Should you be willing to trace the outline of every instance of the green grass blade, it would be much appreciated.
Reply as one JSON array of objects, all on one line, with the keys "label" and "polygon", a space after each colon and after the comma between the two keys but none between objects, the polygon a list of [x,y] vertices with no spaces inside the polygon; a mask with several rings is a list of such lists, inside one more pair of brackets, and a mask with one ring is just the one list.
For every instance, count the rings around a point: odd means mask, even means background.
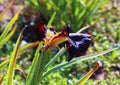
[{"label": "green grass blade", "polygon": [[0,47],[4,45],[13,35],[15,33],[16,27],[18,25],[15,25],[11,32],[4,38],[2,40],[0,43]]},{"label": "green grass blade", "polygon": [[62,48],[50,61],[46,64],[45,68],[46,68],[55,62],[59,56],[60,57],[66,50],[66,48]]},{"label": "green grass blade", "polygon": [[0,37],[0,41],[5,38],[5,37],[8,33],[10,29],[17,19],[19,15],[19,12],[16,13],[16,14],[11,20],[6,27],[2,33]]},{"label": "green grass blade", "polygon": [[33,80],[33,75],[35,71],[35,68],[39,68],[37,67],[36,66],[38,60],[39,54],[40,56],[40,51],[43,45],[43,44],[44,43],[40,42],[35,54],[35,57],[34,58],[31,66],[26,80],[26,85],[31,85],[31,83]]},{"label": "green grass blade", "polygon": [[80,4],[81,3],[83,7],[87,7],[86,6],[83,0],[80,0]]},{"label": "green grass blade", "polygon": [[109,53],[112,51],[116,50],[117,49],[119,48],[112,48],[112,49],[101,52],[93,55],[83,56],[79,57],[74,59],[69,62],[64,62],[55,66],[46,72],[44,74],[42,78],[44,78],[51,73],[61,68],[66,66],[70,66],[74,64],[79,63],[79,62],[87,60],[98,57],[99,56]]},{"label": "green grass blade", "polygon": [[29,0],[30,5],[35,6],[33,7],[37,7],[39,5],[37,1],[38,0]]},{"label": "green grass blade", "polygon": [[57,12],[54,12],[47,25],[47,28],[51,28],[50,27],[55,17],[56,13]]},{"label": "green grass blade", "polygon": [[[34,83],[30,85],[39,85],[39,83],[40,83],[42,79],[41,80],[44,70],[45,70],[45,66],[48,56],[46,56],[50,53],[46,53],[42,52],[38,59],[35,70],[35,73],[33,74],[36,74],[32,77],[34,78],[33,81]],[[45,56],[45,54],[46,54],[46,55]]]},{"label": "green grass blade", "polygon": [[89,20],[92,16],[93,16],[100,6],[102,2],[103,1],[99,1],[97,2],[96,2],[95,7],[93,4],[93,7],[91,7],[92,12],[91,10],[88,17],[88,22]]},{"label": "green grass blade", "polygon": [[19,36],[16,43],[15,47],[11,56],[9,65],[7,74],[6,79],[6,85],[12,85],[13,81],[14,74],[16,62],[18,51],[18,50],[22,36],[23,30],[22,31]]},{"label": "green grass blade", "polygon": [[2,20],[2,18],[7,11],[12,7],[16,0],[12,0],[12,1],[4,10],[0,15],[0,20]]},{"label": "green grass blade", "polygon": [[8,64],[10,60],[8,59],[4,61],[0,64],[0,69],[4,66]]}]

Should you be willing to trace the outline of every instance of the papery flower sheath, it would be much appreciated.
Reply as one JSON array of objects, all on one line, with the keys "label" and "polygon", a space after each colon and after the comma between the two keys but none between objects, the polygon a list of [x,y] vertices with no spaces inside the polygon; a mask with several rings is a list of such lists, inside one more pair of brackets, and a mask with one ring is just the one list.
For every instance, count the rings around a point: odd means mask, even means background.
[{"label": "papery flower sheath", "polygon": [[80,56],[85,55],[86,52],[90,44],[91,40],[90,35],[86,34],[78,33],[69,33],[68,40],[66,43],[66,47],[68,52],[69,52],[69,56],[68,61],[70,61],[73,57],[77,57]]},{"label": "papery flower sheath", "polygon": [[48,40],[47,45],[47,46],[51,47],[54,47],[64,42],[68,41],[68,35],[67,31],[62,31],[55,34],[55,35]]}]

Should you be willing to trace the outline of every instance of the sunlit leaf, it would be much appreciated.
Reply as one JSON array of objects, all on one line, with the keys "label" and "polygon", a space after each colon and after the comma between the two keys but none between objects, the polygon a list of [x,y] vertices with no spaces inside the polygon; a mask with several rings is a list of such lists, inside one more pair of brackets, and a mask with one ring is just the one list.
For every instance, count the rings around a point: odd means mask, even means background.
[{"label": "sunlit leaf", "polygon": [[80,0],[80,2],[82,5],[82,6],[86,7],[86,6],[83,0]]},{"label": "sunlit leaf", "polygon": [[0,43],[0,47],[4,45],[13,35],[15,33],[16,27],[18,25],[15,25],[11,32],[4,38],[2,39]]},{"label": "sunlit leaf", "polygon": [[9,65],[7,74],[6,79],[6,85],[12,85],[13,81],[14,74],[16,63],[17,56],[18,54],[18,50],[22,36],[23,30],[22,31],[19,36],[18,38],[15,46],[13,52],[11,56]]},{"label": "sunlit leaf", "polygon": [[4,60],[0,65],[0,69],[4,66],[8,64],[10,60],[8,59],[6,60]]},{"label": "sunlit leaf", "polygon": [[55,17],[56,13],[57,12],[54,12],[47,25],[47,28],[51,28],[50,27]]},{"label": "sunlit leaf", "polygon": [[2,33],[0,37],[0,41],[5,38],[5,37],[8,33],[10,29],[17,19],[19,15],[19,12],[16,13],[16,14],[7,25],[3,32]]},{"label": "sunlit leaf", "polygon": [[35,70],[39,67],[37,65],[38,59],[40,55],[40,51],[43,46],[43,42],[40,42],[35,54],[35,56],[32,62],[32,64],[29,70],[29,71],[26,81],[26,85],[34,85],[35,79],[36,79],[36,75],[39,75],[35,72],[38,70]]}]

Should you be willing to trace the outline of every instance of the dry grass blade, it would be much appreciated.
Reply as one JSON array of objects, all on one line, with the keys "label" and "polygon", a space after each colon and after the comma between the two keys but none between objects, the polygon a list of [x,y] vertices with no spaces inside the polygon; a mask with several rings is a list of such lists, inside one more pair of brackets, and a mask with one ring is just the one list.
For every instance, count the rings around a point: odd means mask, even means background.
[{"label": "dry grass blade", "polygon": [[77,33],[80,33],[91,28],[96,26],[96,24],[92,25],[88,25],[80,29]]},{"label": "dry grass blade", "polygon": [[39,45],[39,41],[36,41],[28,44],[23,45],[19,50],[19,53],[17,54],[21,55],[26,51],[24,50],[31,49],[38,46]]},{"label": "dry grass blade", "polygon": [[0,85],[2,85],[3,77],[0,79]]},{"label": "dry grass blade", "polygon": [[92,70],[87,73],[77,84],[78,85],[85,85],[86,82],[92,75],[99,67],[100,66],[99,62],[97,62]]},{"label": "dry grass blade", "polygon": [[16,1],[17,0],[12,0],[12,1],[6,8],[0,15],[0,21],[4,15],[13,5]]}]

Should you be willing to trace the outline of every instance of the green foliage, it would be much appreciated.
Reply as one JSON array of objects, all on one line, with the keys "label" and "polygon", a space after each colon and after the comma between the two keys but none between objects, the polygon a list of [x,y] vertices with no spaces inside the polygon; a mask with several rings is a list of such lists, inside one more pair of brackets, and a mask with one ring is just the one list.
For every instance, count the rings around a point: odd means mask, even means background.
[{"label": "green foliage", "polygon": [[98,53],[94,55],[89,55],[89,58],[88,56],[84,57],[80,57],[72,60],[73,61],[68,62],[64,62],[55,66],[48,71],[43,75],[43,78],[50,74],[51,73],[63,67],[68,66],[72,66],[72,65],[77,63],[80,62],[94,58],[98,57],[99,56],[103,55],[112,51],[116,50],[116,48],[112,49],[109,50],[105,51],[104,51],[100,53]]},{"label": "green foliage", "polygon": [[16,28],[16,24],[13,29],[5,38],[3,37],[5,39],[0,38],[2,39],[0,43],[0,47],[4,45],[12,36],[15,32]]},{"label": "green foliage", "polygon": [[[42,42],[40,42],[35,54],[35,56],[31,67],[30,67],[29,74],[28,73],[27,80],[26,80],[26,85],[33,85],[37,83],[37,78],[39,78],[39,77],[37,77],[39,73],[39,69],[42,69],[42,68],[40,68],[40,66],[37,66],[40,65],[42,63],[42,61],[39,62],[39,60],[38,59],[41,59],[41,57],[43,57],[43,56],[40,56],[40,53],[39,53],[42,47]],[[40,57],[39,57],[40,56]],[[39,63],[40,63],[40,64]]]},{"label": "green foliage", "polygon": [[8,33],[12,26],[14,24],[18,17],[19,13],[20,12],[16,13],[16,14],[11,20],[8,24],[3,32],[0,37],[0,42],[1,40],[0,44],[0,48],[2,46],[11,38],[15,31],[16,27],[17,26],[14,27],[12,31],[8,34]]},{"label": "green foliage", "polygon": [[47,28],[51,28],[50,27],[52,23],[54,18],[55,18],[56,12],[51,16],[51,20],[50,18],[48,25],[47,23]]},{"label": "green foliage", "polygon": [[69,24],[71,25],[73,31],[76,32],[82,27],[88,24],[94,24],[96,23],[92,21],[92,17],[93,17],[98,8],[102,6],[110,0],[88,0],[90,1],[84,0],[72,0],[66,1],[68,0],[61,0],[63,1],[59,0],[60,1],[52,0],[47,0],[39,1],[37,4],[37,0],[33,1],[35,0],[29,0],[28,3],[29,1],[29,6],[36,10],[37,11],[39,11],[48,22],[49,18],[49,16],[50,18],[55,11],[56,13],[56,17],[53,23],[54,23],[56,27],[57,26],[58,29],[57,30],[61,29],[61,27],[66,25]]},{"label": "green foliage", "polygon": [[[15,46],[14,48],[13,44],[12,46],[8,43],[15,32],[17,24],[16,26],[15,22],[19,16],[19,12],[12,18],[0,36],[0,47],[2,47],[6,44],[10,45],[15,50],[9,49],[12,53],[8,54],[6,53],[7,57],[2,61],[0,61],[0,83],[8,85],[12,85],[12,83],[17,84],[21,83],[20,84],[22,85],[26,83],[26,85],[37,85],[41,84],[46,85],[74,85],[80,80],[78,85],[79,85],[83,82],[87,84],[85,85],[89,85],[93,84],[93,81],[87,79],[92,75],[88,75],[89,73],[83,77],[81,78],[82,74],[89,71],[84,70],[87,68],[93,68],[91,65],[100,59],[103,64],[103,67],[105,67],[107,74],[105,79],[101,81],[95,79],[95,83],[99,85],[104,85],[109,84],[113,85],[118,84],[120,83],[118,78],[120,78],[120,75],[115,76],[114,71],[110,70],[115,64],[115,66],[119,65],[119,59],[120,61],[119,55],[120,49],[119,51],[120,33],[120,23],[108,10],[104,9],[102,9],[102,6],[106,4],[109,0],[58,0],[60,1],[54,0],[27,0],[29,1],[25,1],[28,7],[28,5],[31,7],[33,12],[39,11],[43,17],[44,18],[48,21],[47,27],[50,28],[51,24],[54,23],[56,27],[57,25],[58,30],[60,30],[62,26],[69,24],[72,26],[72,30],[75,32],[79,31],[80,28],[87,25],[92,25],[99,21],[96,20],[100,20],[99,25],[103,26],[99,29],[92,29],[88,31],[93,35],[93,38],[95,41],[96,52],[92,47],[88,50],[93,54],[89,54],[86,56],[75,58],[69,62],[66,61],[66,50],[64,47],[60,49],[56,54],[56,50],[54,56],[53,52],[55,51],[50,50],[55,46],[56,42],[52,45],[49,45],[52,47],[45,48],[42,42],[36,42],[28,43],[24,45],[19,47],[20,42],[21,40],[22,32],[20,33],[19,38],[18,38],[16,43],[11,43],[16,45]],[[106,16],[113,17],[105,21],[101,19],[101,16],[106,17],[108,17]],[[32,55],[32,50],[29,49],[38,46],[34,54]],[[6,11],[10,8],[10,6],[9,6],[4,10],[6,10],[5,12],[0,15],[0,17],[2,17]],[[14,25],[12,24],[15,24],[13,28],[11,32],[9,32],[11,27]],[[32,57],[34,59],[31,61],[28,59]],[[74,74],[79,75],[77,74],[81,74],[81,76],[75,76]],[[59,44],[63,41],[60,41],[56,44]],[[26,49],[28,51],[30,51],[25,53]],[[3,69],[6,72],[2,72]],[[14,80],[18,82],[18,83],[14,82]],[[2,19],[3,18],[0,18],[1,21]],[[6,65],[9,64],[9,66]],[[97,27],[92,27],[95,28]],[[6,58],[9,57],[8,59]]]}]

